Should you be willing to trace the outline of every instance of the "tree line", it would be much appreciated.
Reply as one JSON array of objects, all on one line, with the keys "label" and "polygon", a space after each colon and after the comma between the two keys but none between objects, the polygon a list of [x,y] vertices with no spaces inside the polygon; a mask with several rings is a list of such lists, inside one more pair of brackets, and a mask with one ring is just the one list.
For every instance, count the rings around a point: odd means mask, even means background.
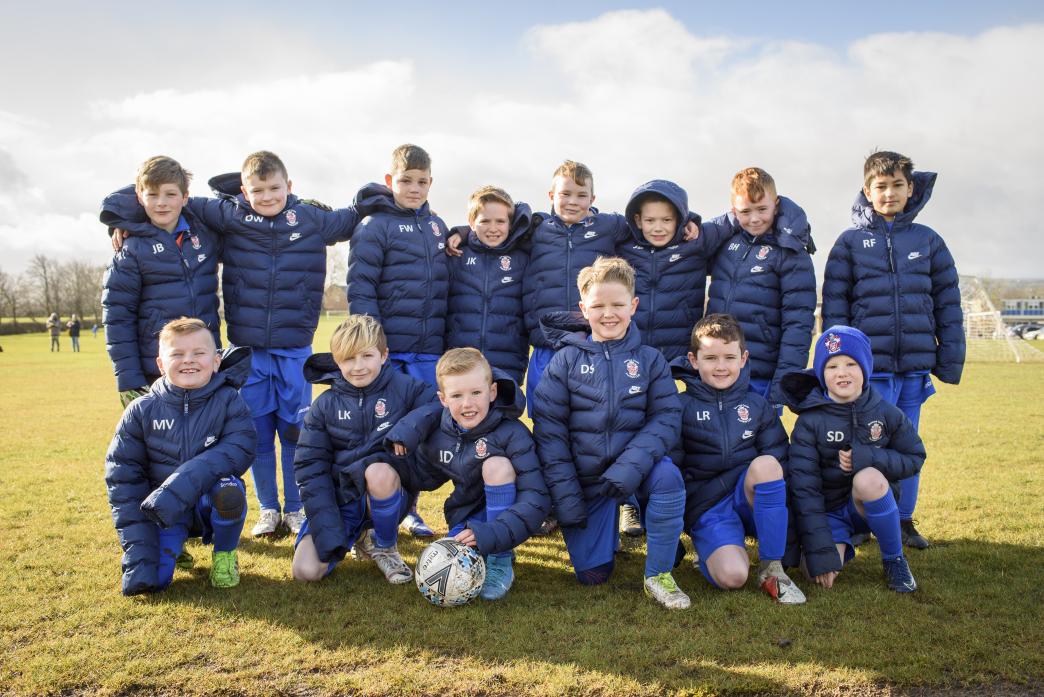
[{"label": "tree line", "polygon": [[43,330],[46,319],[53,311],[66,321],[72,313],[76,313],[84,324],[101,323],[101,308],[100,299],[105,266],[81,261],[61,262],[42,254],[36,254],[22,273],[9,273],[0,268],[0,333],[17,333]]}]

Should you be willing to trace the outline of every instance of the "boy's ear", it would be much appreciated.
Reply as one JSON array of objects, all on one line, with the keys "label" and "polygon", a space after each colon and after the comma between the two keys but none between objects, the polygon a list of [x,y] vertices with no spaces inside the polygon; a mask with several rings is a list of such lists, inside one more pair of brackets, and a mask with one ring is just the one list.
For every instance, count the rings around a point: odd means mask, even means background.
[{"label": "boy's ear", "polygon": [[289,194],[292,190],[292,181],[288,179],[287,182],[287,191]]},{"label": "boy's ear", "polygon": [[490,394],[490,403],[495,402],[497,395],[497,384],[495,380],[491,385]]},{"label": "boy's ear", "polygon": [[439,397],[440,402],[443,407],[447,407],[448,406],[445,399],[444,394],[441,390],[438,390],[437,393],[438,399]]},{"label": "boy's ear", "polygon": [[392,175],[390,174],[386,174],[384,178],[385,184],[389,189],[392,187]]},{"label": "boy's ear", "polygon": [[639,301],[639,299],[637,295],[635,295],[632,300],[631,309],[631,313],[633,314],[637,309]]},{"label": "boy's ear", "polygon": [[381,364],[384,365],[388,359],[389,355],[389,349],[386,348],[382,354],[381,359]]},{"label": "boy's ear", "polygon": [[748,360],[750,354],[748,349],[744,351],[741,357],[740,366],[741,370],[745,366]]},{"label": "boy's ear", "polygon": [[691,367],[694,369],[698,369],[697,361],[697,357],[691,350],[687,354],[687,358]]},{"label": "boy's ear", "polygon": [[156,363],[159,371],[161,375],[165,375],[165,370],[162,359],[161,355],[157,355],[156,359]]},{"label": "boy's ear", "polygon": [[634,222],[636,226],[640,231],[641,229],[641,214],[637,212],[634,216]]}]

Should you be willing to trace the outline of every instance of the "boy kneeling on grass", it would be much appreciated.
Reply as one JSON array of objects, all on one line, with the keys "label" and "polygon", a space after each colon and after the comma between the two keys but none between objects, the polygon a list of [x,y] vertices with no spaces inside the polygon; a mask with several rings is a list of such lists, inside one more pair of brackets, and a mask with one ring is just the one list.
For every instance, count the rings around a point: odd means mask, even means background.
[{"label": "boy kneeling on grass", "polygon": [[123,552],[122,592],[127,596],[164,590],[171,582],[185,542],[188,536],[200,536],[214,547],[210,579],[213,587],[230,588],[239,584],[239,572],[236,552],[246,516],[245,486],[241,478],[254,459],[257,438],[250,414],[238,391],[250,370],[250,349],[234,347],[219,355],[210,328],[200,319],[181,318],[167,323],[160,332],[157,365],[162,376],[145,395],[131,402],[124,413],[107,454],[105,477],[112,514]]}]

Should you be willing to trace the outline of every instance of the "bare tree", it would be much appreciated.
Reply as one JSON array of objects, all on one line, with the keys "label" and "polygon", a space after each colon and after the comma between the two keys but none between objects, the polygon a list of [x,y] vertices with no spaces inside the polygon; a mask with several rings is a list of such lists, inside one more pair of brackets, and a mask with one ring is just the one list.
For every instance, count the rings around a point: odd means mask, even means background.
[{"label": "bare tree", "polygon": [[61,314],[61,308],[62,282],[60,268],[57,262],[42,254],[37,254],[31,260],[27,272],[36,284],[45,313],[54,312]]},{"label": "bare tree", "polygon": [[[5,310],[11,307],[14,293],[14,279],[6,272],[0,270],[0,310]],[[15,314],[12,314],[12,322],[16,324]],[[3,313],[0,313],[1,318]]]},{"label": "bare tree", "polygon": [[61,267],[61,274],[67,281],[67,302],[71,304],[71,311],[77,313],[82,319],[93,314],[96,323],[100,321],[100,296],[105,267],[81,261],[71,261]]}]

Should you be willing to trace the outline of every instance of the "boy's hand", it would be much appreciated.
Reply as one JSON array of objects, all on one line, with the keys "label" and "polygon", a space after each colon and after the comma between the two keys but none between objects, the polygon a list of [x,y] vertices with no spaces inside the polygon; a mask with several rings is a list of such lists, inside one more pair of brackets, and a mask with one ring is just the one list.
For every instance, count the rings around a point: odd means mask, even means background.
[{"label": "boy's hand", "polygon": [[602,486],[599,492],[601,496],[621,502],[629,496],[622,492],[615,483],[607,480],[602,480]]},{"label": "boy's hand", "polygon": [[819,585],[826,589],[830,589],[832,586],[839,573],[840,572],[832,571],[833,572],[828,572],[815,577],[814,581]]},{"label": "boy's hand", "polygon": [[469,528],[465,528],[452,538],[459,543],[463,544],[470,547],[477,547],[477,543],[473,531]]},{"label": "boy's hand", "polygon": [[149,390],[148,386],[122,391],[119,394],[121,405],[125,408],[132,402],[140,397],[145,395]]},{"label": "boy's hand", "polygon": [[110,228],[110,241],[114,252],[118,252],[122,249],[123,240],[125,240],[129,233],[123,229],[117,228]]},{"label": "boy's hand", "polygon": [[690,241],[698,239],[700,232],[700,226],[698,222],[691,220],[685,224],[685,232],[683,238],[686,241]]},{"label": "boy's hand", "polygon": [[839,461],[841,470],[847,473],[851,473],[853,468],[852,463],[852,452],[850,448],[846,450],[839,450]]},{"label": "boy's hand", "polygon": [[392,445],[392,451],[396,456],[403,457],[407,455],[407,448],[403,443],[399,442],[394,442]]},{"label": "boy's hand", "polygon": [[333,208],[315,199],[307,198],[309,199],[299,199],[300,203],[314,207],[315,207],[326,212],[331,212]]},{"label": "boy's hand", "polygon": [[470,229],[468,226],[458,226],[451,229],[447,237],[447,242],[445,251],[447,255],[457,257],[463,254],[461,247]]}]

